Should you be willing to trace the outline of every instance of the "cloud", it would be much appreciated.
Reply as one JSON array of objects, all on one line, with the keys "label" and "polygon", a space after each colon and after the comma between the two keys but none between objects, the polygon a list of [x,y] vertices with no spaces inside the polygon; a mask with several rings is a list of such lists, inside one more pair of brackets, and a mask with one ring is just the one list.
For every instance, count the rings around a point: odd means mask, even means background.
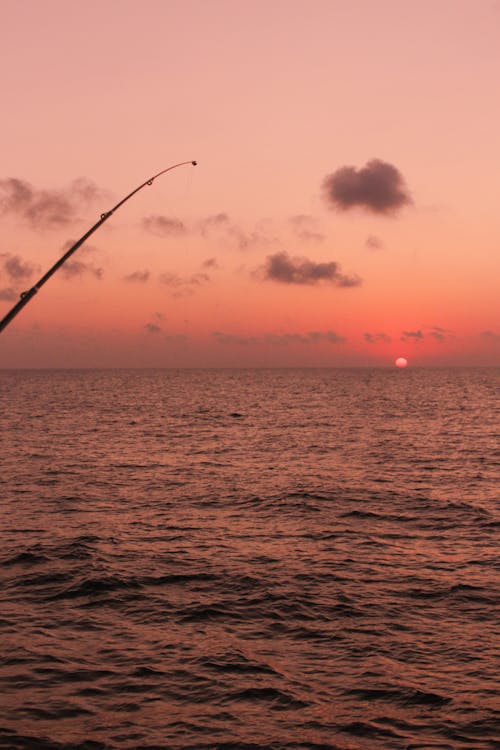
[{"label": "cloud", "polygon": [[227,227],[230,222],[228,215],[222,212],[220,213],[211,215],[199,221],[197,225],[198,230],[204,237],[211,231]]},{"label": "cloud", "polygon": [[151,215],[143,219],[142,225],[145,230],[155,235],[164,237],[169,236],[180,236],[187,233],[187,229],[184,223],[178,219],[174,218],[170,218],[162,215]]},{"label": "cloud", "polygon": [[159,279],[161,283],[173,289],[172,296],[177,297],[182,297],[190,295],[194,293],[194,289],[202,284],[210,281],[210,276],[204,272],[199,272],[186,277],[182,277],[173,273],[164,273],[160,275]]},{"label": "cloud", "polygon": [[32,228],[40,230],[47,229],[56,229],[67,225],[75,220],[81,203],[90,203],[105,194],[94,183],[84,178],[79,178],[73,181],[67,188],[59,190],[41,189],[36,189],[27,181],[17,178],[8,178],[0,181],[0,213],[17,215],[28,223]]},{"label": "cloud", "polygon": [[274,345],[284,346],[296,344],[309,344],[325,342],[336,344],[343,343],[347,340],[333,331],[329,331],[323,332],[314,331],[304,334],[295,333],[277,334],[270,333],[265,335],[265,341]]},{"label": "cloud", "polygon": [[7,253],[1,253],[0,258],[3,260],[2,265],[5,272],[12,281],[26,281],[34,274],[37,269],[37,267],[26,262],[21,259],[20,256]]},{"label": "cloud", "polygon": [[0,301],[16,301],[19,297],[19,295],[13,288],[9,287],[8,288],[0,289]]},{"label": "cloud", "polygon": [[247,231],[230,220],[230,217],[225,213],[220,213],[211,215],[198,221],[193,229],[204,237],[217,232],[225,236],[241,251],[247,251],[263,245],[269,245],[273,240],[268,236],[264,220],[256,228],[251,231]]},{"label": "cloud", "polygon": [[123,280],[132,283],[146,283],[150,277],[150,273],[147,269],[143,271],[136,271],[123,277]]},{"label": "cloud", "polygon": [[485,330],[480,333],[481,337],[491,342],[498,343],[500,342],[500,334],[490,330]]},{"label": "cloud", "polygon": [[420,343],[424,338],[424,334],[420,329],[415,331],[403,331],[400,340],[405,342]]},{"label": "cloud", "polygon": [[453,338],[454,338],[454,333],[450,330],[437,326],[433,326],[427,335],[441,343]]},{"label": "cloud", "polygon": [[372,333],[366,332],[362,335],[367,343],[372,344],[379,343],[377,342],[387,343],[391,342],[391,337],[386,334],[382,332],[378,333]]},{"label": "cloud", "polygon": [[358,170],[352,166],[345,166],[338,169],[332,174],[326,176],[322,185],[325,200],[331,207],[343,210],[360,207],[377,214],[391,214],[406,205],[412,203],[403,177],[397,168],[393,165],[378,159],[374,159]]},{"label": "cloud", "polygon": [[217,341],[219,343],[223,345],[238,345],[245,346],[258,344],[259,340],[255,337],[250,337],[240,336],[216,331],[211,334]]},{"label": "cloud", "polygon": [[148,323],[144,325],[145,330],[149,332],[149,333],[156,334],[160,333],[162,331],[161,327],[156,324],[152,323]]},{"label": "cloud", "polygon": [[365,241],[365,245],[368,249],[373,250],[378,250],[383,249],[384,245],[382,241],[377,237],[373,235],[369,235]]},{"label": "cloud", "polygon": [[269,344],[279,346],[287,346],[296,344],[307,345],[324,342],[335,344],[345,343],[346,339],[333,331],[329,330],[324,332],[314,331],[303,334],[299,333],[286,333],[282,334],[272,333],[268,333],[260,338],[252,336],[242,336],[224,333],[216,331],[211,334],[220,344],[227,345],[235,345],[246,346],[262,344]]},{"label": "cloud", "polygon": [[290,217],[289,221],[293,232],[301,241],[309,243],[320,243],[326,238],[317,228],[317,220],[309,215],[301,214]]},{"label": "cloud", "polygon": [[285,252],[280,252],[267,257],[264,272],[265,279],[287,284],[308,285],[315,285],[321,282],[331,283],[339,287],[352,287],[361,285],[361,279],[356,276],[345,276],[340,271],[340,266],[334,261],[317,263],[306,258],[292,258]]},{"label": "cloud", "polygon": [[203,260],[202,266],[203,268],[207,268],[218,269],[219,267],[217,261],[215,257],[211,257],[213,258],[209,258],[204,261]]},{"label": "cloud", "polygon": [[61,268],[62,277],[67,280],[81,277],[85,275],[90,275],[100,280],[103,278],[103,269],[96,267],[92,264],[83,262],[78,260],[68,260]]}]

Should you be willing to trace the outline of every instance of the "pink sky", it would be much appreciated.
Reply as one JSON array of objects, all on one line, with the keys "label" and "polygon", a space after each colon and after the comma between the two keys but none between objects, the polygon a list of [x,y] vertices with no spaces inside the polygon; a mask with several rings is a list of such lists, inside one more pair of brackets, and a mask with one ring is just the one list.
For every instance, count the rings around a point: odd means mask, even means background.
[{"label": "pink sky", "polygon": [[[133,198],[76,253],[70,274],[59,271],[0,336],[0,367],[191,366],[312,366],[391,365],[397,356],[406,356],[412,366],[500,364],[498,176],[500,172],[500,46],[500,3],[490,0],[252,0],[142,0],[68,2],[3,0],[0,42],[3,53],[0,194],[0,316],[58,258],[67,242],[81,236],[102,213],[150,175],[178,161],[197,159],[200,166],[175,169]],[[350,165],[355,191],[343,206],[339,196],[348,183],[340,170]],[[326,176],[333,175],[328,201],[323,186]],[[407,200],[397,201],[391,191],[398,186]],[[32,188],[20,199],[13,187]],[[382,171],[395,168],[385,183]]]}]

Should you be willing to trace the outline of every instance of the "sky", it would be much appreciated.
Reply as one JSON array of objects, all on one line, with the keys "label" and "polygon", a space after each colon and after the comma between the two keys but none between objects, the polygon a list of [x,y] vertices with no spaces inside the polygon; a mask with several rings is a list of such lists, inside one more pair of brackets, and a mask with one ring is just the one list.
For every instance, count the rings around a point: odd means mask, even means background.
[{"label": "sky", "polygon": [[496,0],[250,0],[0,0],[1,95],[0,236],[0,317],[106,211],[147,178],[178,162],[198,160],[165,174],[126,203],[67,262],[0,335],[0,367],[312,367],[393,366],[396,357],[407,357],[410,366],[500,365],[500,235],[498,207],[500,164],[500,3]]}]

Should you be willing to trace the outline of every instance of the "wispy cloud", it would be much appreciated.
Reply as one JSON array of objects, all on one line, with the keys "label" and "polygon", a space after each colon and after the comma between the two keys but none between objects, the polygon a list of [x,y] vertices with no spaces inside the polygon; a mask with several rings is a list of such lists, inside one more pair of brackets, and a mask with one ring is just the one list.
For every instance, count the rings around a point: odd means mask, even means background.
[{"label": "wispy cloud", "polygon": [[207,236],[211,231],[225,229],[230,223],[229,216],[225,213],[221,212],[216,214],[210,215],[198,221],[196,228],[203,236]]},{"label": "wispy cloud", "polygon": [[500,343],[500,333],[497,333],[491,330],[485,330],[480,333],[481,337],[488,341],[496,343]]},{"label": "wispy cloud", "polygon": [[205,260],[202,264],[202,268],[213,269],[217,269],[219,268],[217,260],[214,256]]},{"label": "wispy cloud", "polygon": [[403,331],[399,340],[409,343],[417,344],[427,339],[431,338],[440,343],[444,343],[456,337],[455,336],[454,332],[448,329],[443,328],[439,326],[433,326],[425,327],[426,328],[425,332],[421,329]]},{"label": "wispy cloud", "polygon": [[220,344],[225,345],[253,346],[261,344],[269,344],[277,346],[304,345],[310,345],[324,342],[332,344],[339,344],[343,343],[347,340],[332,330],[322,331],[313,331],[306,333],[266,333],[262,337],[234,335],[216,331],[211,334]]},{"label": "wispy cloud", "polygon": [[376,333],[364,332],[363,336],[366,342],[370,344],[383,343],[391,343],[391,337],[383,332]]},{"label": "wispy cloud", "polygon": [[251,336],[250,337],[234,335],[216,331],[211,334],[217,341],[219,343],[225,345],[237,345],[244,346],[255,345],[259,343],[259,339],[255,337]]},{"label": "wispy cloud", "polygon": [[8,253],[2,253],[0,256],[2,263],[3,270],[12,281],[25,281],[31,278],[38,268],[32,264],[25,261],[19,256]]},{"label": "wispy cloud", "polygon": [[136,283],[143,284],[147,282],[150,278],[150,273],[148,269],[143,271],[136,271],[123,277],[123,280],[132,283]]},{"label": "wispy cloud", "polygon": [[166,286],[172,289],[172,296],[177,297],[181,297],[188,296],[194,293],[194,290],[201,285],[210,281],[210,277],[208,274],[201,272],[193,274],[189,276],[183,277],[173,273],[167,273],[160,274],[159,281]]},{"label": "wispy cloud", "polygon": [[419,329],[415,331],[403,331],[400,338],[401,341],[413,343],[419,343],[424,340],[424,336],[423,331]]},{"label": "wispy cloud", "polygon": [[383,249],[384,245],[381,239],[374,235],[369,235],[365,241],[365,245],[368,249],[376,251],[377,250]]},{"label": "wispy cloud", "polygon": [[157,334],[161,333],[162,329],[160,326],[154,323],[147,323],[144,325],[144,329],[148,332],[152,334]]},{"label": "wispy cloud", "polygon": [[359,207],[378,214],[392,214],[404,206],[411,203],[411,199],[403,177],[399,170],[393,165],[378,159],[373,159],[360,169],[350,166],[341,167],[331,174],[326,176],[322,185],[324,197],[329,206],[337,209],[344,210]]},{"label": "wispy cloud", "polygon": [[142,225],[145,230],[155,235],[163,237],[173,236],[175,237],[183,235],[188,231],[184,222],[176,218],[169,217],[162,215],[151,215],[144,218],[142,222]]},{"label": "wispy cloud", "polygon": [[18,178],[7,178],[0,181],[0,213],[16,215],[26,222],[30,227],[38,230],[49,229],[57,229],[68,225],[76,219],[82,203],[88,204],[105,195],[93,182],[84,178],[79,178],[73,181],[68,187],[59,190],[34,188],[28,181]]},{"label": "wispy cloud", "polygon": [[6,288],[0,289],[0,301],[16,301],[19,297],[19,295],[13,288],[10,287]]},{"label": "wispy cloud", "polygon": [[103,276],[103,269],[95,266],[92,264],[77,260],[68,260],[61,268],[62,277],[67,280],[71,280],[76,278],[80,278],[85,275],[89,275],[99,280],[101,280]]},{"label": "wispy cloud", "polygon": [[305,243],[320,243],[325,239],[325,235],[318,230],[318,222],[314,217],[304,214],[301,214],[290,217],[289,222],[291,226],[293,234],[301,241]]},{"label": "wispy cloud", "polygon": [[291,257],[284,251],[267,257],[263,271],[263,275],[265,279],[287,284],[306,285],[316,285],[322,282],[329,283],[339,287],[351,287],[358,286],[362,283],[360,278],[356,276],[347,276],[342,273],[339,264],[334,261],[317,263],[306,258]]},{"label": "wispy cloud", "polygon": [[454,338],[454,334],[451,330],[443,328],[439,326],[432,326],[429,331],[427,335],[440,343],[442,343],[450,339]]}]

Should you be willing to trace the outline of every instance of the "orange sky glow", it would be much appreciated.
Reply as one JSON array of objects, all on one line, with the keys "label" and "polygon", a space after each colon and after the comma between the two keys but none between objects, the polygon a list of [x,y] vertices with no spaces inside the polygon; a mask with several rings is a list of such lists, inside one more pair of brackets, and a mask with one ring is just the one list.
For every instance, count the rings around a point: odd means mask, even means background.
[{"label": "orange sky glow", "polygon": [[99,216],[149,176],[179,161],[197,159],[198,167],[185,166],[166,174],[126,203],[58,272],[0,336],[0,367],[394,366],[396,357],[407,357],[410,366],[499,365],[500,359],[498,177],[500,170],[500,48],[498,44],[500,5],[491,0],[379,0],[256,0],[249,2],[226,0],[114,0],[78,2],[4,0],[0,38],[3,54],[0,193],[0,317]]}]

